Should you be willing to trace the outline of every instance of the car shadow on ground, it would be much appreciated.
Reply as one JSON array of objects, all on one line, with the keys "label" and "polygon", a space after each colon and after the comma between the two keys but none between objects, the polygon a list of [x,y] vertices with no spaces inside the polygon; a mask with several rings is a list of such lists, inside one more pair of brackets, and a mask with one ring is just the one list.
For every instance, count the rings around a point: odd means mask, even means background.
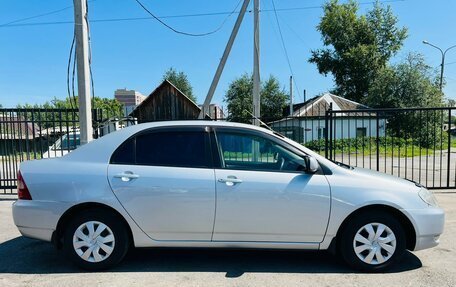
[{"label": "car shadow on ground", "polygon": [[[326,252],[262,250],[207,249],[188,249],[163,248],[159,249],[134,249],[129,252],[123,262],[109,271],[114,272],[224,272],[226,277],[234,278],[239,277],[246,273],[357,273],[343,264],[334,256]],[[67,261],[62,251],[56,249],[49,243],[22,237],[18,237],[0,244],[0,273],[33,274],[68,273],[83,273],[87,271],[79,269]],[[414,254],[407,252],[401,262],[388,271],[388,273],[395,273],[413,270],[422,267],[421,261]]]}]

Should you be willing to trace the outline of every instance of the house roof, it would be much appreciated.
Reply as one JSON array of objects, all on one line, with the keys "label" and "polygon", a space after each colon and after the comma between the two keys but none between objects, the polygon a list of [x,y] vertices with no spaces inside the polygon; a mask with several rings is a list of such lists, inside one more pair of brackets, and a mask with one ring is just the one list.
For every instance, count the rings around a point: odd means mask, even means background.
[{"label": "house roof", "polygon": [[[325,94],[312,98],[305,102],[297,105],[294,111],[292,117],[317,116],[324,116],[326,112],[332,103],[332,110],[336,111],[351,110],[365,110],[370,109],[368,106],[352,101],[330,93],[325,93]],[[358,113],[350,113],[350,115],[355,116],[366,116],[371,113],[362,112]],[[341,115],[346,115],[342,113]]]},{"label": "house roof", "polygon": [[[161,84],[156,87],[139,105],[135,107],[135,109],[129,113],[129,116],[135,116],[135,115],[141,108],[142,107],[148,104],[152,99],[161,89],[167,85],[172,87],[178,92],[179,96],[180,96],[188,102],[190,106],[194,107],[196,111],[201,111],[201,107],[200,107],[191,99],[171,82],[169,80],[165,79],[166,80],[163,80]],[[210,116],[206,113],[205,117],[210,120]]]},{"label": "house roof", "polygon": [[3,126],[1,130],[0,137],[2,139],[32,139],[40,137],[41,129],[37,124],[27,120],[27,119],[20,115],[14,115],[0,115],[0,122],[2,122]]},{"label": "house roof", "polygon": [[180,90],[172,83],[169,80],[165,79],[162,83],[155,88],[144,100],[130,113],[130,115],[134,114],[137,109],[138,109],[142,106],[147,104],[147,103],[154,95],[155,94],[166,85],[170,85],[171,86],[179,92],[181,96],[182,96],[188,101],[192,104],[198,109],[201,110],[196,103],[192,100]]}]

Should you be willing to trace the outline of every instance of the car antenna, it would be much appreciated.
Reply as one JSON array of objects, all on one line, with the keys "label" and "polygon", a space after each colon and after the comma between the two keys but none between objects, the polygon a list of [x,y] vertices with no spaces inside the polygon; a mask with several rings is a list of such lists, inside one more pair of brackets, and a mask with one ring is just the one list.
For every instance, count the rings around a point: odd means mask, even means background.
[{"label": "car antenna", "polygon": [[245,109],[244,111],[245,111],[250,114],[253,118],[259,121],[260,123],[261,124],[268,128],[270,131],[275,132],[275,131],[260,119],[254,115],[249,111]]}]

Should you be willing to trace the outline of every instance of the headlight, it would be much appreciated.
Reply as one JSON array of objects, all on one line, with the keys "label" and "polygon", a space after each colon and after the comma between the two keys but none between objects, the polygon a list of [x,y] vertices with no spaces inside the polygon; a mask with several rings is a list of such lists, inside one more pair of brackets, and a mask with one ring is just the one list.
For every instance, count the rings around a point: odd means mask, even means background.
[{"label": "headlight", "polygon": [[425,188],[421,188],[418,194],[419,194],[420,198],[427,204],[431,206],[437,207],[438,205],[437,201],[433,193],[427,189]]}]

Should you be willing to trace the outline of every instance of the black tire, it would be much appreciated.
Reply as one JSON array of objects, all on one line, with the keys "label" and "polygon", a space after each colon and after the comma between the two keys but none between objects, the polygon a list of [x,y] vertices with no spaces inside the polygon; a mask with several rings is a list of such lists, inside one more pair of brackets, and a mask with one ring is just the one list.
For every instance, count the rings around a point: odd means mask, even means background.
[{"label": "black tire", "polygon": [[[69,259],[79,267],[86,270],[93,271],[108,269],[119,263],[127,253],[129,245],[129,238],[127,228],[122,220],[119,219],[118,216],[105,210],[96,210],[90,209],[79,213],[70,220],[64,231],[63,238],[63,249]],[[100,262],[90,262],[85,260],[79,256],[74,247],[73,242],[73,237],[76,231],[81,225],[91,221],[95,221],[105,224],[110,230],[105,232],[111,231],[114,238],[113,243],[109,243],[113,248],[109,256],[105,251],[101,251],[98,253],[106,253],[102,256],[108,256]],[[80,250],[84,251],[85,246]]]},{"label": "black tire", "polygon": [[[406,246],[406,236],[403,227],[400,222],[391,215],[385,212],[380,212],[376,211],[371,213],[367,212],[357,215],[350,220],[342,231],[339,239],[338,246],[339,252],[346,263],[353,268],[365,272],[380,272],[386,270],[399,261],[405,252]],[[384,250],[380,251],[387,256],[391,256],[384,263],[378,263],[376,254],[371,264],[366,263],[356,254],[354,245],[358,246],[363,244],[358,242],[354,243],[355,236],[360,229],[370,223],[379,223],[387,226],[394,235],[396,239],[396,244],[394,252],[389,253]],[[367,249],[364,253],[359,255],[369,254],[372,249]],[[378,227],[378,225],[374,225],[374,228]],[[385,235],[387,233],[381,233]]]}]

